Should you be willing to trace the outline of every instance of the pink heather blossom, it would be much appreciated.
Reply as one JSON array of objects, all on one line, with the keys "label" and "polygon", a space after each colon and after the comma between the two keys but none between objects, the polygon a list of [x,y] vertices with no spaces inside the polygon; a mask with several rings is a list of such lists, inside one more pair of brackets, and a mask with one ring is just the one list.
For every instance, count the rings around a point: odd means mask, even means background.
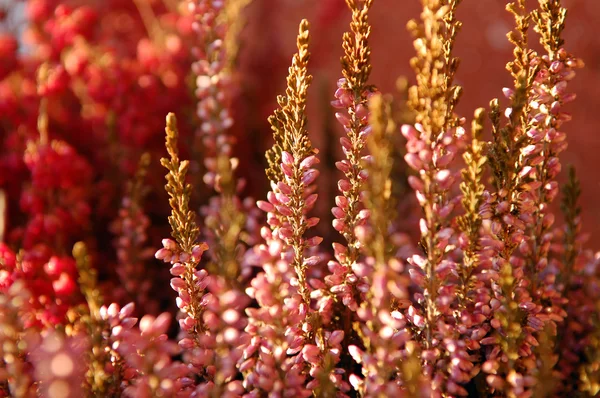
[{"label": "pink heather blossom", "polygon": [[192,70],[196,78],[197,115],[200,121],[196,134],[196,151],[202,146],[204,153],[204,165],[207,170],[203,181],[208,185],[218,189],[219,183],[217,179],[217,162],[220,156],[231,158],[233,141],[231,136],[225,133],[233,124],[233,119],[231,113],[231,103],[235,88],[234,79],[227,67],[228,61],[224,46],[224,41],[227,28],[223,21],[225,2],[217,2],[205,0],[188,0],[188,9],[195,20],[193,27],[198,37],[198,47],[194,49],[197,60],[192,66]]},{"label": "pink heather blossom", "polygon": [[190,372],[185,364],[172,360],[173,356],[179,353],[179,348],[176,343],[168,340],[166,333],[170,323],[171,316],[167,313],[163,313],[156,318],[150,315],[146,315],[139,321],[139,329],[135,328],[123,329],[119,334],[120,341],[116,348],[117,351],[125,361],[133,376],[129,386],[125,388],[124,395],[129,397],[152,396],[176,396],[176,393],[182,394],[187,383],[186,378]]},{"label": "pink heather blossom", "polygon": [[[367,103],[378,90],[368,84],[371,64],[369,0],[346,0],[353,13],[350,31],[344,35],[343,78],[337,81],[329,115],[341,133],[338,148],[315,148],[308,138],[328,130],[314,120],[306,61],[320,49],[306,46],[308,24],[303,21],[286,93],[276,100],[280,107],[271,121],[276,142],[268,155],[270,185],[259,202],[245,195],[248,183],[237,174],[256,175],[256,152],[268,135],[259,133],[262,116],[273,104],[259,98],[275,87],[250,77],[260,68],[273,82],[279,72],[279,37],[263,39],[264,55],[252,45],[258,23],[282,16],[278,3],[218,0],[74,2],[55,0],[25,0],[24,41],[11,32],[20,7],[0,7],[0,230],[0,397],[83,397],[87,396],[160,397],[457,397],[475,395],[518,397],[597,395],[600,345],[600,254],[587,248],[575,176],[563,184],[561,156],[568,146],[569,106],[576,98],[571,82],[584,63],[568,52],[560,36],[565,11],[558,0],[539,0],[530,14],[515,0],[508,8],[533,26],[526,46],[518,28],[510,36],[517,59],[509,65],[517,86],[501,90],[512,105],[502,109],[493,102],[486,127],[476,112],[471,149],[465,120],[454,114],[461,89],[452,82],[457,64],[452,54],[458,2],[423,1],[423,23],[409,24],[416,37],[416,87],[401,92],[391,109],[390,137],[380,142],[382,151],[368,150],[380,132]],[[142,151],[156,158],[165,113],[174,109],[180,114],[180,132],[167,131],[171,168],[167,177],[173,239],[162,239],[160,247],[148,248],[168,233],[156,160],[148,165],[146,204],[126,184]],[[317,15],[343,15],[340,0],[318,2]],[[379,159],[387,161],[382,195],[373,195]],[[321,208],[331,207],[331,225],[320,224]],[[315,189],[319,179],[332,186],[323,194]],[[527,50],[541,36],[541,52]],[[374,197],[391,206],[380,213]],[[86,254],[72,248],[76,242],[86,243]],[[562,216],[555,210],[563,187]],[[529,77],[524,85],[517,75],[519,70]],[[393,123],[408,123],[392,133]],[[491,132],[494,142],[479,141]],[[264,188],[253,179],[254,193]],[[250,145],[235,147],[238,138]],[[265,23],[275,33],[280,27]]]},{"label": "pink heather blossom", "polygon": [[[117,237],[114,242],[117,252],[117,258],[118,262],[117,271],[125,297],[135,298],[139,307],[150,313],[155,313],[158,306],[157,300],[152,298],[150,293],[152,286],[152,275],[147,268],[147,261],[152,257],[153,249],[147,246],[147,231],[150,225],[150,220],[144,213],[139,203],[134,203],[130,197],[125,197],[122,201],[119,216],[111,225],[111,230]],[[113,293],[115,297],[119,297],[120,293]]]},{"label": "pink heather blossom", "polygon": [[528,163],[526,177],[536,184],[531,190],[532,219],[540,219],[538,223],[531,223],[528,230],[529,236],[520,247],[520,251],[527,262],[526,272],[533,274],[531,292],[534,301],[550,303],[542,308],[552,329],[556,330],[557,324],[562,321],[566,314],[562,307],[564,303],[557,289],[554,285],[557,269],[547,270],[550,249],[555,233],[554,223],[556,218],[550,206],[559,192],[556,179],[561,170],[559,154],[567,148],[566,133],[562,131],[564,123],[571,118],[563,109],[564,105],[574,100],[575,95],[567,92],[568,82],[574,78],[576,69],[583,67],[583,62],[569,54],[561,47],[556,53],[535,59],[540,67],[532,88],[533,92],[530,108],[531,130],[527,132],[533,143],[524,149],[532,149],[523,153]]},{"label": "pink heather blossom", "polygon": [[450,217],[460,197],[452,197],[451,189],[459,174],[451,169],[451,164],[464,144],[465,132],[462,126],[465,120],[459,120],[460,125],[441,132],[437,137],[426,131],[422,125],[403,125],[401,131],[403,136],[407,139],[405,161],[419,175],[410,177],[409,184],[415,191],[417,200],[424,210],[424,217],[420,219],[419,224],[422,240],[427,247],[426,256],[416,254],[408,258],[408,263],[413,267],[408,269],[408,273],[419,289],[414,295],[415,305],[409,307],[406,316],[407,321],[419,331],[417,338],[425,348],[422,354],[424,374],[431,378],[433,394],[439,394],[443,391],[460,396],[466,395],[466,391],[462,385],[471,379],[470,372],[474,367],[466,344],[460,338],[461,333],[466,333],[466,329],[460,330],[455,315],[457,278],[455,244],[457,233],[450,223]]}]

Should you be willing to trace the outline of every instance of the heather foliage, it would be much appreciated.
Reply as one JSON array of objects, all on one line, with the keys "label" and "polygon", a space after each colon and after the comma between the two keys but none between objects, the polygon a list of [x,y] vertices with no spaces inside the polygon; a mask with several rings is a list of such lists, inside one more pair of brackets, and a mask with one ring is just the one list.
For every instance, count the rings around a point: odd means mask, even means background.
[{"label": "heather foliage", "polygon": [[562,37],[567,12],[559,0],[513,1],[506,8],[514,17],[514,29],[506,35],[515,48],[507,69],[515,83],[485,108],[475,110],[471,123],[455,111],[463,90],[453,80],[461,62],[452,52],[462,24],[456,17],[461,0],[421,0],[422,14],[407,25],[414,38],[413,83],[400,102],[371,85],[370,11],[376,0],[346,0],[352,20],[342,39],[341,77],[331,98],[332,112],[339,123],[342,158],[333,161],[339,172],[331,228],[320,226],[317,186],[321,153],[311,142],[307,95],[310,89],[310,23],[302,19],[285,87],[269,120],[273,139],[265,161],[269,189],[258,202],[247,195],[233,128],[244,120],[235,112],[244,77],[236,68],[246,0],[82,1],[24,0],[27,23],[23,36],[0,35],[0,345],[0,396],[22,397],[441,397],[474,396],[507,397],[594,396],[600,393],[600,254],[586,249],[578,200],[581,188],[573,169],[563,178],[560,157],[567,146],[567,104],[576,99],[567,86],[584,63],[569,53]]}]

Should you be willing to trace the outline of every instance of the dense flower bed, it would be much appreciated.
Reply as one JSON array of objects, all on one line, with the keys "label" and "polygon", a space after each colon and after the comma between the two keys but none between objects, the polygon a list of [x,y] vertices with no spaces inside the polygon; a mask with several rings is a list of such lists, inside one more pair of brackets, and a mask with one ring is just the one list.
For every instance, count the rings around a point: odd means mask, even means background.
[{"label": "dense flower bed", "polygon": [[[298,397],[596,396],[600,391],[600,254],[586,248],[579,199],[581,189],[574,169],[562,170],[561,155],[567,147],[570,103],[576,98],[568,86],[584,63],[570,53],[562,35],[567,13],[560,0],[514,1],[506,6],[515,23],[507,38],[515,50],[506,70],[514,83],[486,108],[477,109],[470,121],[456,110],[463,90],[454,80],[461,61],[452,52],[463,23],[457,17],[461,0],[421,0],[422,14],[407,25],[414,39],[413,78],[399,80],[396,100],[372,84],[370,7],[377,0],[345,0],[353,18],[342,38],[343,53],[337,87],[324,106],[343,133],[333,140],[334,126],[323,126],[329,137],[322,152],[310,141],[307,93],[312,89],[310,23],[302,19],[285,87],[268,119],[272,133],[257,130],[242,104],[248,77],[240,72],[238,59],[248,0],[133,0],[88,1],[29,0],[16,2],[2,14],[3,24],[16,32],[0,36],[0,396],[97,397]],[[251,141],[270,142],[264,165],[243,145]],[[339,8],[329,1],[317,23],[323,25]],[[23,4],[26,21],[21,35],[14,24],[21,11]]]}]

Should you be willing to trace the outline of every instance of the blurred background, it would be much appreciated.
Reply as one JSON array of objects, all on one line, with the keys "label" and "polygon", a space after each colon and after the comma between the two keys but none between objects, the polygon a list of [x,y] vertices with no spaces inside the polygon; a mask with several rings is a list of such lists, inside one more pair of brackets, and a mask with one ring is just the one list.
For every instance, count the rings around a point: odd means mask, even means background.
[{"label": "blurred background", "polygon": [[[323,106],[324,101],[332,99],[336,81],[340,76],[341,38],[349,23],[350,14],[343,0],[254,0],[248,10],[248,24],[242,51],[241,67],[248,76],[253,76],[245,89],[246,94],[259,101],[252,101],[258,108],[249,110],[249,119],[255,119],[257,130],[265,134],[268,130],[265,119],[275,106],[275,96],[282,92],[288,65],[295,48],[297,25],[301,18],[307,18],[312,24],[312,47],[311,72],[315,79],[311,93],[309,122],[312,138],[318,148],[327,147],[326,134],[327,119],[333,114],[332,109]],[[569,10],[566,29],[563,34],[568,51],[583,59],[586,65],[568,87],[577,94],[577,100],[567,107],[574,119],[565,125],[569,138],[569,148],[562,154],[563,178],[568,164],[575,166],[583,188],[581,203],[583,207],[584,231],[592,234],[590,245],[598,247],[600,243],[600,136],[598,132],[600,115],[600,0],[563,0],[562,4]],[[502,96],[501,88],[512,85],[512,81],[504,66],[512,57],[512,48],[505,35],[513,26],[511,15],[505,11],[507,0],[463,0],[457,12],[458,19],[464,22],[454,50],[462,60],[455,82],[465,89],[457,111],[470,122],[476,107],[487,107],[491,99]],[[369,17],[373,27],[371,44],[373,65],[371,81],[384,92],[397,93],[396,81],[399,76],[407,76],[411,85],[415,81],[408,61],[413,55],[412,41],[405,24],[411,19],[419,16],[420,0],[375,0]],[[539,48],[538,39],[532,32],[531,41],[535,48]],[[251,140],[244,145],[252,146],[252,135],[245,135]]]}]

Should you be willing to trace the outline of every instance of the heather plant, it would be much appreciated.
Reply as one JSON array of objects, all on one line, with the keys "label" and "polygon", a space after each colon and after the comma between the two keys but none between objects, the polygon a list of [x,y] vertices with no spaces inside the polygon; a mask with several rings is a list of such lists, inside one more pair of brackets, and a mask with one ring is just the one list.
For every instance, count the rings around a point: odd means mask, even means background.
[{"label": "heather plant", "polygon": [[[308,109],[311,84],[310,22],[301,20],[284,90],[268,120],[273,135],[264,168],[268,189],[257,202],[250,197],[237,142],[240,132],[250,135],[238,106],[245,76],[237,69],[247,0],[81,1],[27,0],[25,36],[2,36],[0,80],[0,211],[0,397],[454,397],[502,397],[597,396],[600,392],[600,254],[586,248],[579,199],[582,189],[573,168],[562,178],[561,155],[567,147],[568,104],[576,99],[567,86],[584,63],[569,52],[562,36],[568,13],[559,0],[513,1],[507,5],[515,26],[506,36],[515,49],[507,68],[514,84],[486,108],[475,109],[471,122],[456,112],[463,90],[454,79],[461,63],[453,49],[463,23],[457,19],[462,0],[421,0],[422,14],[407,25],[414,39],[413,82],[400,102],[371,84],[370,12],[377,0],[345,0],[352,19],[342,38],[341,74],[329,108],[343,132],[339,139],[342,158],[334,159],[337,194],[327,206],[333,215],[331,228],[323,228],[319,206],[320,163],[325,157],[313,143]],[[408,207],[417,217],[416,225],[406,217]],[[19,44],[31,49],[17,54]]]}]

